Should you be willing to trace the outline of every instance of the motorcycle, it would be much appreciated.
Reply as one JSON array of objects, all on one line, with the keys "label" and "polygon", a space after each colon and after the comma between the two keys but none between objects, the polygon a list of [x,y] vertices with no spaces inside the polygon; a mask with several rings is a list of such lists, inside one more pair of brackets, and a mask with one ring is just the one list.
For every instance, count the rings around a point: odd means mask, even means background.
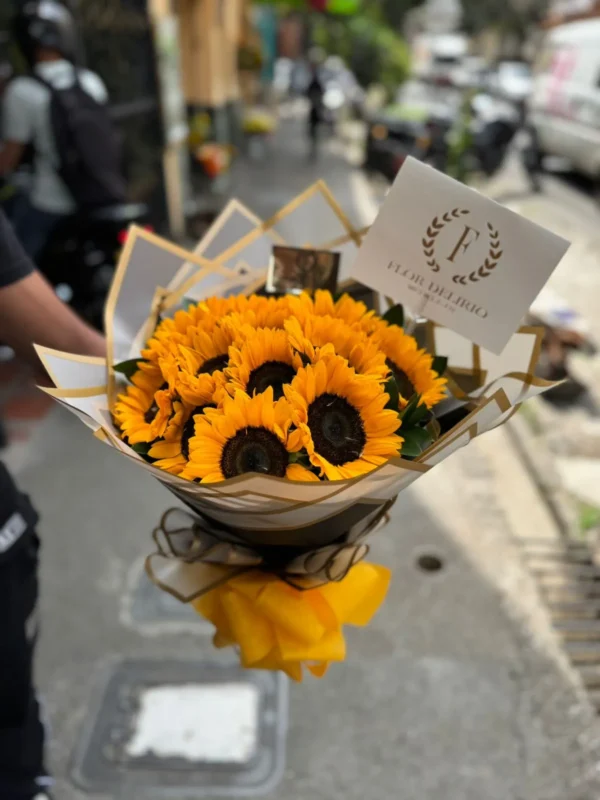
[{"label": "motorcycle", "polygon": [[126,240],[129,225],[135,224],[150,230],[150,209],[145,203],[131,203],[104,207],[84,212],[79,212],[67,217],[56,226],[35,265],[54,288],[58,296],[94,327],[101,330],[103,326],[103,309],[116,267],[119,253]]},{"label": "motorcycle", "polygon": [[465,95],[455,118],[447,129],[440,129],[438,137],[432,135],[431,150],[437,154],[432,164],[451,176],[464,182],[474,173],[478,172],[490,177],[499,171],[504,162],[520,126],[519,115],[511,105],[499,101],[484,93],[469,91]]},{"label": "motorcycle", "polygon": [[523,128],[522,113],[518,107],[481,92],[471,92],[466,95],[458,116],[449,128],[438,128],[438,136],[432,135],[429,149],[424,160],[452,177],[465,182],[476,172],[489,178],[498,173],[516,143],[522,163],[534,192],[540,191],[539,166],[535,158],[534,148],[528,130]]}]

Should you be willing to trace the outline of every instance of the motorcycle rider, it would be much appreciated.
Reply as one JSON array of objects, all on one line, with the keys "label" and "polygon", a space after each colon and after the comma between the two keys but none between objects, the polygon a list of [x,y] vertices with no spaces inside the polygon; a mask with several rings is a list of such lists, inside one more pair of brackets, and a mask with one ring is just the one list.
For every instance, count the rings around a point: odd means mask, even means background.
[{"label": "motorcycle rider", "polygon": [[320,74],[319,63],[314,59],[310,65],[310,80],[306,92],[306,96],[309,102],[308,126],[309,148],[309,153],[311,158],[316,158],[318,154],[318,148],[320,132],[321,127],[324,120],[324,107],[323,102],[325,89]]},{"label": "motorcycle rider", "polygon": [[57,0],[26,0],[14,20],[14,35],[31,69],[31,75],[14,78],[7,87],[3,101],[3,145],[0,151],[0,178],[17,168],[29,143],[34,145],[34,167],[33,184],[30,197],[19,204],[12,219],[17,235],[31,258],[35,260],[45,246],[49,236],[58,223],[77,209],[78,202],[65,182],[61,168],[61,155],[57,144],[54,96],[72,91],[75,86],[91,98],[100,107],[108,101],[107,91],[101,79],[91,71],[75,68],[77,41],[75,21],[70,11]]},{"label": "motorcycle rider", "polygon": [[[47,787],[50,783],[44,761],[44,731],[39,704],[32,682],[32,667],[37,628],[37,575],[39,540],[36,533],[38,515],[27,497],[18,490],[5,466],[0,462],[0,637],[0,799],[5,800],[50,800]],[[88,326],[60,301],[22,249],[3,213],[0,209],[0,339],[38,369],[42,368],[33,347],[34,342],[56,349],[97,356],[105,356],[104,338]]]}]

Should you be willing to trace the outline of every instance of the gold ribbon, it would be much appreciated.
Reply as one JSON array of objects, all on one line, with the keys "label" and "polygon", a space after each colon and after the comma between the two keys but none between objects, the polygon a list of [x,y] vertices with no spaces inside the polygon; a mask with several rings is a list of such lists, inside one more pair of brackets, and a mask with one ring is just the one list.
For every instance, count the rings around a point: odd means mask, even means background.
[{"label": "gold ribbon", "polygon": [[189,603],[239,574],[255,569],[273,574],[297,590],[304,591],[330,583],[342,581],[353,567],[367,556],[370,548],[361,541],[376,529],[388,515],[393,500],[382,505],[378,513],[355,541],[321,547],[291,558],[283,564],[249,547],[230,531],[210,530],[210,523],[180,508],[166,510],[152,535],[158,550],[146,558],[146,572],[152,582],[184,603]]},{"label": "gold ribbon", "polygon": [[158,550],[146,559],[146,572],[154,584],[192,606],[215,625],[214,643],[217,647],[238,646],[242,666],[284,671],[295,680],[302,680],[303,665],[315,676],[323,676],[330,662],[345,659],[344,624],[367,625],[385,597],[390,579],[389,569],[376,565],[363,563],[369,547],[361,541],[385,520],[395,499],[382,505],[379,512],[353,540],[299,554],[296,549],[271,547],[262,552],[250,548],[231,531],[211,530],[209,523],[179,508],[167,510],[152,535]]}]

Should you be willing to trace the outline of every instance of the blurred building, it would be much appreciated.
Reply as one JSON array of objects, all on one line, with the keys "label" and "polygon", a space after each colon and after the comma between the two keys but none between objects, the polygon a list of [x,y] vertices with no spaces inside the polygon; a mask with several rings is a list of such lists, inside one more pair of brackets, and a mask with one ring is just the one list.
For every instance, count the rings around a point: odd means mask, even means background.
[{"label": "blurred building", "polygon": [[553,0],[550,4],[544,27],[551,27],[573,21],[596,17],[600,16],[600,0]]}]

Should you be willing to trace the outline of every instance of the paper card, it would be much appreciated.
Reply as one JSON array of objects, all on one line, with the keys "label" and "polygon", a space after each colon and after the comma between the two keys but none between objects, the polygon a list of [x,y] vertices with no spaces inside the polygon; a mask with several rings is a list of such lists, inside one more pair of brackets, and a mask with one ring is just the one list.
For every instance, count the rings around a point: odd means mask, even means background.
[{"label": "paper card", "polygon": [[271,293],[294,293],[299,294],[306,290],[324,289],[332,292],[336,292],[340,258],[340,254],[326,250],[317,250],[275,245],[271,257],[267,274],[266,285],[267,291]]},{"label": "paper card", "polygon": [[405,305],[411,310],[449,328],[495,353],[500,353],[516,329],[534,299],[568,248],[568,242],[436,170],[410,157],[403,165],[375,221],[360,248],[353,270],[356,279]]}]

